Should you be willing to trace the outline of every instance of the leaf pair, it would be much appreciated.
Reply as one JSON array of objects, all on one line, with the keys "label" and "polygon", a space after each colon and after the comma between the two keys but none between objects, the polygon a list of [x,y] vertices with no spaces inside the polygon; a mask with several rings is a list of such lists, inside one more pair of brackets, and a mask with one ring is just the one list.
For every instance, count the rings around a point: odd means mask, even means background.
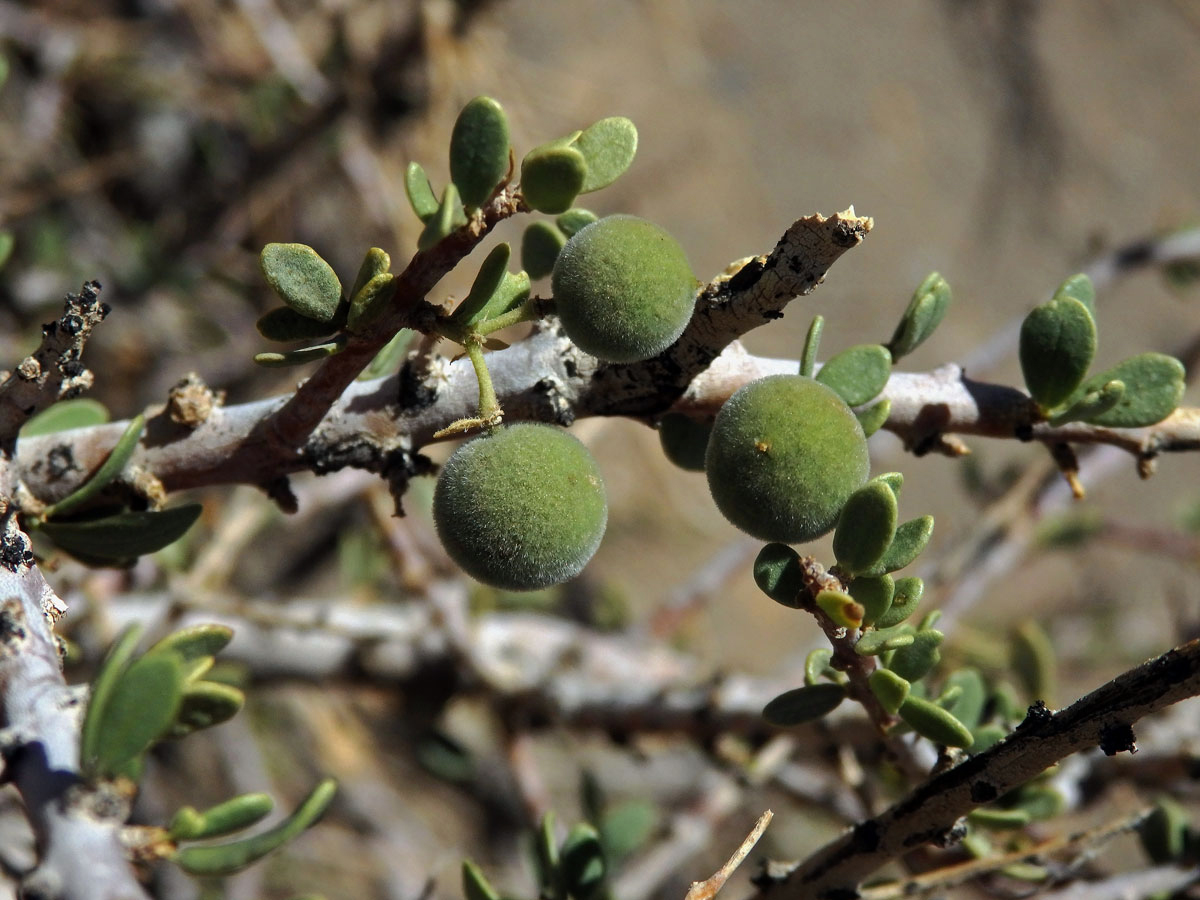
[{"label": "leaf pair", "polygon": [[[546,900],[593,900],[603,895],[608,868],[604,849],[599,832],[591,824],[579,823],[571,827],[561,845],[557,841],[555,833],[555,819],[552,813],[547,813],[543,818],[535,838],[535,863],[540,890],[539,895]],[[468,900],[496,900],[499,896],[474,865],[464,864],[464,892]]]},{"label": "leaf pair", "polygon": [[834,534],[833,547],[839,568],[851,575],[878,577],[907,566],[923,551],[932,534],[933,520],[931,516],[925,516],[897,525],[898,511],[897,490],[902,480],[896,472],[872,480],[852,494],[843,508]]},{"label": "leaf pair", "polygon": [[468,331],[488,320],[494,319],[523,305],[530,295],[530,278],[525,272],[514,274],[506,270],[512,251],[508,243],[502,243],[493,248],[481,265],[467,297],[459,304],[450,317],[450,322],[459,328]]},{"label": "leaf pair", "polygon": [[521,164],[521,190],[527,204],[533,209],[544,213],[557,214],[568,212],[578,194],[593,192],[608,186],[627,170],[636,153],[638,136],[635,125],[626,117],[611,117],[597,121],[581,132],[536,147],[525,156]]},{"label": "leaf pair", "polygon": [[1078,420],[1107,427],[1144,427],[1162,420],[1176,408],[1184,390],[1184,371],[1181,362],[1161,353],[1144,353],[1126,360],[1113,368],[1085,380],[1097,348],[1093,286],[1085,275],[1074,275],[1061,284],[1051,299],[1037,307],[1023,320],[1020,337],[1020,361],[1027,388],[1040,409],[1055,426]]},{"label": "leaf pair", "polygon": [[155,743],[167,737],[178,736],[226,720],[240,709],[243,699],[239,690],[202,679],[213,663],[213,657],[233,637],[230,629],[213,624],[184,629],[161,640],[137,659],[132,656],[143,629],[137,625],[125,630],[113,645],[94,678],[80,737],[80,766],[89,779],[138,778],[144,753]]},{"label": "leaf pair", "polygon": [[554,222],[538,221],[531,223],[523,233],[521,248],[522,266],[532,279],[539,279],[550,275],[560,252],[568,239],[584,227],[596,221],[598,216],[588,210],[574,207],[557,216]]},{"label": "leaf pair", "polygon": [[[856,345],[834,356],[816,372],[816,358],[824,322],[823,317],[815,316],[807,334],[801,355],[800,374],[816,379],[833,390],[851,407],[861,406],[877,396],[886,386],[891,373],[892,358],[887,348],[876,344]],[[854,413],[868,438],[885,423],[890,412],[891,399],[883,398],[869,407]]]}]

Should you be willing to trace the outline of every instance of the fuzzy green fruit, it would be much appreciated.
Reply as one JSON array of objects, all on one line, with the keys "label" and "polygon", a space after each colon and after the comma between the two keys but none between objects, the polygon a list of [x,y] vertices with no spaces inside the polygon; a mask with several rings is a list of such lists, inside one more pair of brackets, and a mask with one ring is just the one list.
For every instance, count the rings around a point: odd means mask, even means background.
[{"label": "fuzzy green fruit", "polygon": [[866,481],[870,464],[865,434],[850,408],[833,390],[805,375],[775,375],[747,384],[728,400],[717,415],[708,444],[706,468],[710,490],[719,510],[732,524],[761,540],[796,544],[812,540],[832,530],[847,499]]},{"label": "fuzzy green fruit", "polygon": [[691,318],[698,283],[681,247],[665,230],[643,219],[627,215],[611,215],[581,229],[569,239],[558,256],[551,275],[554,299],[566,333],[580,349],[606,361],[622,363],[635,362],[656,356],[676,341]]},{"label": "fuzzy green fruit", "polygon": [[599,546],[607,522],[607,503],[603,481],[595,461],[583,444],[565,431],[546,425],[521,423],[469,441],[458,448],[444,465],[435,488],[433,514],[439,536],[450,557],[466,572],[483,583],[506,590],[535,590],[566,581],[580,572]]}]

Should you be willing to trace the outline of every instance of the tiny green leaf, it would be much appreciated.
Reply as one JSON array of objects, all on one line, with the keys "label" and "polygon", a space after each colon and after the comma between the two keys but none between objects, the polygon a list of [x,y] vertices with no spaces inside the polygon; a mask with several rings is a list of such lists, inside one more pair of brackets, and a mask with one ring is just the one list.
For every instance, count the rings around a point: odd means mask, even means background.
[{"label": "tiny green leaf", "polygon": [[1107,427],[1143,427],[1155,424],[1172,413],[1182,398],[1185,385],[1185,369],[1180,361],[1165,354],[1148,352],[1127,359],[1105,372],[1093,377],[1083,384],[1079,394],[1084,395],[1100,389],[1109,382],[1118,381],[1126,385],[1124,394],[1114,407],[1105,412],[1090,416],[1084,420],[1092,424]]},{"label": "tiny green leaf", "polygon": [[529,273],[522,271],[518,273],[505,272],[504,277],[499,287],[478,316],[477,321],[482,322],[497,318],[522,306],[529,299],[531,286]]},{"label": "tiny green leaf", "polygon": [[975,810],[968,814],[968,818],[973,825],[993,830],[1014,830],[1022,828],[1029,824],[1031,819],[1026,811],[1019,809],[1006,809],[990,807]]},{"label": "tiny green leaf", "polygon": [[896,650],[889,663],[889,668],[898,675],[910,682],[918,681],[931,671],[940,660],[940,646],[945,637],[941,632],[930,629],[917,631],[912,644]]},{"label": "tiny green leaf", "polygon": [[1056,290],[1053,296],[1058,299],[1073,299],[1083,304],[1095,320],[1096,316],[1094,287],[1087,274],[1079,273],[1071,276],[1062,282]]},{"label": "tiny green leaf", "polygon": [[774,698],[763,709],[763,716],[770,724],[783,727],[801,724],[823,717],[837,707],[845,697],[845,688],[839,684],[827,683],[818,683],[788,691]]},{"label": "tiny green leaf", "polygon": [[599,217],[594,213],[584,208],[572,208],[557,216],[554,223],[568,238],[573,235],[587,225],[597,221]]},{"label": "tiny green leaf", "polygon": [[759,552],[753,566],[753,575],[756,585],[769,597],[782,605],[792,608],[800,608],[800,596],[805,588],[799,561],[799,554],[789,546],[778,543],[766,544]]},{"label": "tiny green leaf", "polygon": [[973,739],[971,731],[953,715],[932,702],[910,695],[899,708],[898,715],[919,734],[934,742],[948,746],[966,748],[971,746]]},{"label": "tiny green leaf", "polygon": [[468,900],[500,900],[500,895],[486,878],[478,866],[470,860],[464,860],[462,864],[462,886],[464,897]]},{"label": "tiny green leaf", "polygon": [[567,237],[557,225],[544,221],[539,221],[529,224],[523,234],[521,248],[521,258],[522,266],[532,280],[536,280],[548,276],[552,271],[559,253],[565,244]]},{"label": "tiny green leaf", "polygon": [[114,690],[127,668],[143,630],[141,625],[135,624],[126,628],[118,637],[108,651],[92,682],[88,704],[81,730],[80,747],[80,759],[86,761],[95,758],[105,712]]},{"label": "tiny green leaf", "polygon": [[406,169],[404,183],[406,194],[413,211],[422,222],[426,222],[437,213],[439,205],[424,169],[419,163],[414,161],[409,163]]},{"label": "tiny green leaf", "polygon": [[864,608],[863,625],[873,625],[886,614],[892,603],[895,587],[891,576],[886,574],[878,577],[856,577],[849,587],[849,594]]},{"label": "tiny green leaf", "polygon": [[379,248],[370,248],[365,254],[348,297],[353,298],[376,276],[387,273],[390,268],[390,255]]},{"label": "tiny green leaf", "polygon": [[995,724],[985,724],[973,729],[974,741],[971,748],[973,754],[982,753],[994,746],[1007,736],[1007,732],[1002,726]]},{"label": "tiny green leaf", "polygon": [[903,474],[899,472],[889,472],[878,475],[871,479],[871,482],[882,482],[887,484],[891,489],[898,501],[900,496],[904,480]]},{"label": "tiny green leaf", "polygon": [[872,656],[906,647],[914,643],[915,635],[911,627],[902,624],[882,629],[874,629],[864,632],[855,645],[855,650],[859,655]]},{"label": "tiny green leaf", "polygon": [[644,847],[659,823],[660,815],[654,803],[642,798],[635,798],[617,805],[602,816],[599,829],[606,859],[615,863]]},{"label": "tiny green leaf", "polygon": [[824,324],[824,318],[817,314],[810,323],[802,350],[799,374],[806,377],[813,377],[816,365],[816,360]]},{"label": "tiny green leaf", "polygon": [[895,715],[908,697],[911,689],[911,684],[906,680],[890,670],[877,667],[868,677],[868,683],[872,692],[886,711],[890,714]]},{"label": "tiny green leaf", "polygon": [[586,176],[578,193],[588,193],[607,187],[628,169],[636,153],[638,138],[637,131],[632,121],[624,117],[609,117],[595,122],[581,133],[573,144],[586,160]]},{"label": "tiny green leaf", "polygon": [[893,601],[887,612],[875,623],[877,628],[883,629],[892,627],[905,621],[915,610],[923,594],[924,586],[922,579],[915,577],[904,577],[895,579]]},{"label": "tiny green leaf", "polygon": [[816,376],[816,380],[830,386],[849,406],[859,406],[875,398],[886,386],[891,370],[891,355],[885,347],[877,344],[864,344],[854,346],[834,356],[824,364]]},{"label": "tiny green leaf", "polygon": [[480,96],[468,102],[459,114],[452,132],[449,150],[449,160],[451,179],[458,189],[463,203],[469,208],[480,208],[489,198],[508,172],[511,151],[507,117],[499,103],[490,97]]},{"label": "tiny green leaf", "polygon": [[215,726],[229,720],[240,711],[244,704],[244,693],[236,687],[212,681],[198,680],[185,685],[178,713],[169,733],[171,738],[180,738],[199,730]]},{"label": "tiny green leaf", "polygon": [[569,209],[584,185],[588,172],[587,162],[583,154],[572,146],[547,144],[531,150],[521,162],[521,189],[525,200],[531,209],[550,214],[563,213]]},{"label": "tiny green leaf", "polygon": [[895,537],[880,562],[862,574],[875,575],[894,572],[911,564],[925,548],[931,537],[934,525],[933,516],[926,515],[906,522],[896,528]]},{"label": "tiny green leaf", "polygon": [[1112,380],[1104,383],[1099,388],[1077,392],[1076,397],[1069,401],[1070,405],[1062,412],[1050,418],[1049,424],[1056,427],[1076,421],[1094,421],[1117,406],[1125,395],[1126,387],[1122,381]]},{"label": "tiny green leaf", "polygon": [[827,647],[814,648],[807,656],[805,663],[805,685],[813,685],[823,683],[825,674],[834,672],[830,665],[832,657],[832,650]]},{"label": "tiny green leaf", "polygon": [[972,667],[964,667],[950,674],[946,679],[943,693],[952,688],[959,688],[958,696],[950,701],[942,701],[945,708],[969,728],[976,729],[980,723],[987,700],[987,688],[980,672]]},{"label": "tiny green leaf", "polygon": [[202,506],[196,502],[158,511],[128,511],[98,519],[74,522],[43,522],[39,530],[46,534],[58,547],[72,554],[80,554],[94,560],[122,560],[157,551],[181,538],[201,514]]},{"label": "tiny green leaf", "polygon": [[394,295],[395,275],[385,272],[374,276],[356,293],[351,301],[346,325],[350,331],[361,333],[377,321],[386,310]]},{"label": "tiny green leaf", "polygon": [[264,367],[279,368],[300,365],[326,358],[337,354],[346,346],[347,340],[346,335],[337,335],[333,340],[321,344],[280,353],[272,352],[257,353],[254,358],[255,363]]},{"label": "tiny green leaf", "polygon": [[1091,314],[1081,302],[1067,297],[1057,297],[1033,309],[1022,323],[1019,346],[1020,363],[1026,384],[1033,398],[1044,411],[1056,408],[1069,399],[1081,384],[1094,357],[1097,343],[1096,326]]},{"label": "tiny green leaf", "polygon": [[815,598],[818,606],[839,626],[850,628],[861,628],[864,610],[850,595],[840,591],[828,590],[821,590]]},{"label": "tiny green leaf", "polygon": [[858,419],[866,437],[869,437],[875,433],[885,424],[890,413],[891,403],[891,398],[883,398],[874,404],[861,411],[855,411],[855,415]]},{"label": "tiny green leaf", "polygon": [[195,875],[229,875],[252,864],[300,834],[318,820],[330,804],[336,792],[336,782],[332,779],[323,780],[290,816],[273,828],[254,836],[227,844],[187,847],[179,850],[170,858],[185,871]]},{"label": "tiny green leaf", "polygon": [[[15,240],[12,231],[0,231],[0,270],[4,267],[10,258],[15,245]],[[0,65],[2,65],[3,58],[0,56]]]},{"label": "tiny green leaf", "polygon": [[256,324],[257,331],[268,340],[279,342],[288,342],[320,338],[330,334],[337,328],[334,321],[319,321],[300,314],[290,307],[282,306],[269,311],[259,318]]},{"label": "tiny green leaf", "polygon": [[145,427],[145,418],[142,413],[133,418],[96,472],[74,492],[56,503],[46,508],[42,516],[46,519],[60,517],[78,509],[95,497],[121,474],[136,449]]},{"label": "tiny green leaf", "polygon": [[341,299],[342,291],[341,284],[333,270],[310,246],[297,243],[270,243],[265,246],[260,255],[260,266],[269,285],[286,305],[301,315],[323,322],[330,322],[334,317]]},{"label": "tiny green leaf", "polygon": [[272,811],[275,804],[269,795],[262,793],[249,793],[238,796],[200,812],[189,806],[182,807],[174,816],[168,828],[170,836],[177,841],[205,839],[222,836],[251,826],[260,821]]},{"label": "tiny green leaf", "polygon": [[57,402],[31,418],[22,426],[19,437],[26,438],[78,428],[91,427],[109,422],[110,416],[107,408],[98,401],[88,398],[76,398]]},{"label": "tiny green leaf", "polygon": [[833,549],[839,568],[853,575],[864,574],[877,565],[891,546],[897,534],[898,504],[894,493],[888,484],[878,481],[872,481],[855,491],[849,498],[842,509],[833,538]]},{"label": "tiny green leaf", "polygon": [[472,324],[480,320],[480,316],[503,283],[511,253],[511,246],[506,241],[495,246],[484,259],[467,295],[450,316],[452,322],[464,326]]},{"label": "tiny green leaf", "polygon": [[423,251],[431,249],[467,222],[456,185],[449,183],[444,190],[441,201],[435,213],[427,220],[424,228],[418,238],[418,250]]},{"label": "tiny green leaf", "polygon": [[1056,677],[1056,655],[1053,642],[1036,621],[1029,620],[1018,627],[1011,637],[1011,668],[1021,683],[1029,699],[1052,702]]},{"label": "tiny green leaf", "polygon": [[559,889],[560,880],[559,873],[560,858],[556,830],[556,821],[553,811],[546,811],[535,834],[535,849],[534,860],[541,896],[552,896],[557,897],[562,893]]},{"label": "tiny green leaf", "polygon": [[1011,807],[1022,809],[1035,821],[1045,821],[1055,818],[1063,812],[1065,805],[1065,799],[1060,791],[1051,786],[1032,784],[1027,784],[1018,789]]},{"label": "tiny green leaf", "polygon": [[379,351],[357,380],[370,380],[381,377],[395,371],[406,354],[415,332],[409,329],[402,329]]},{"label": "tiny green leaf", "polygon": [[888,345],[893,362],[911,353],[932,334],[944,317],[951,299],[950,286],[939,273],[933,272],[917,288]]},{"label": "tiny green leaf", "polygon": [[588,823],[578,823],[571,828],[560,849],[560,871],[563,884],[574,900],[589,900],[596,895],[603,884],[606,868],[600,836],[596,829]]},{"label": "tiny green leaf", "polygon": [[174,719],[182,696],[183,682],[182,664],[178,656],[172,653],[159,653],[142,657],[130,664],[115,684],[104,708],[92,749],[94,755],[80,762],[92,776],[112,777],[141,756],[152,744],[166,733]]},{"label": "tiny green leaf", "polygon": [[223,625],[206,623],[182,628],[161,639],[148,650],[147,654],[162,652],[175,652],[185,664],[200,658],[214,656],[227,646],[233,636],[233,630]]}]

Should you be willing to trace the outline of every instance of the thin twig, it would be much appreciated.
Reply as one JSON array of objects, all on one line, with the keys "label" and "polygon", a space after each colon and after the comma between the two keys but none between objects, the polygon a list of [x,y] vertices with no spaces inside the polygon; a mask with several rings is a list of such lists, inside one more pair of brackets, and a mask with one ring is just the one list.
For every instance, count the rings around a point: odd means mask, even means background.
[{"label": "thin twig", "polygon": [[693,882],[685,896],[685,900],[712,900],[758,842],[774,815],[772,810],[768,809],[759,818],[747,836],[723,866],[715,873],[704,881]]}]

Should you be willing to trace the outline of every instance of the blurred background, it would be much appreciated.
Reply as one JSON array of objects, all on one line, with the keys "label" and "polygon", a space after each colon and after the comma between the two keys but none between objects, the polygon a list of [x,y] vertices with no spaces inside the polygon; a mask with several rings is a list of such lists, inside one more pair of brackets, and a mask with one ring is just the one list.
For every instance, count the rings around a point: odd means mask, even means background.
[{"label": "blurred background", "polygon": [[[266,348],[253,322],[275,303],[258,270],[257,253],[267,241],[308,242],[349,279],[368,246],[388,249],[398,271],[420,233],[401,186],[406,163],[418,159],[438,185],[448,178],[447,139],[462,103],[486,92],[508,110],[517,153],[611,114],[632,117],[640,131],[639,155],[628,175],[587,202],[596,213],[633,212],[674,232],[703,279],[746,256],[768,252],[794,218],[848,208],[875,218],[875,231],[781,321],[746,338],[752,352],[797,357],[812,313],[825,315],[824,356],[856,343],[887,340],[914,287],[932,269],[948,278],[956,297],[946,324],[903,367],[963,362],[973,377],[1020,385],[1013,334],[988,344],[1067,276],[1126,245],[1194,226],[1200,208],[1200,7],[1186,0],[1039,2],[1035,0],[923,0],[911,3],[659,0],[637,2],[189,0],[0,1],[0,229],[13,234],[13,252],[0,273],[0,366],[18,361],[69,290],[97,278],[114,312],[87,349],[97,397],[120,419],[157,402],[189,370],[237,403],[291,391],[303,370],[256,370],[250,357]],[[760,849],[781,859],[802,856],[839,825],[820,799],[776,783],[745,785],[739,755],[714,737],[548,722],[457,671],[452,651],[388,678],[360,660],[319,673],[283,653],[276,662],[242,660],[256,685],[247,715],[160,754],[139,815],[159,822],[183,801],[203,806],[237,790],[270,790],[293,801],[320,771],[360,784],[304,842],[241,878],[204,887],[205,897],[288,897],[305,890],[340,897],[458,896],[458,863],[469,853],[515,897],[532,893],[522,835],[548,806],[569,822],[581,816],[580,775],[590,771],[643,845],[672,848],[656,868],[632,852],[619,900],[675,895],[717,868],[767,804],[780,814]],[[1058,648],[1057,705],[1198,630],[1197,460],[1170,457],[1145,484],[1127,457],[1099,466],[1082,507],[1096,539],[1067,553],[1046,546],[1056,488],[1041,447],[973,440],[969,459],[913,458],[886,432],[872,439],[875,471],[904,470],[903,516],[933,513],[938,523],[925,567],[927,608],[951,605],[946,656],[1001,667],[1005,630],[1034,615]],[[606,542],[580,580],[556,592],[512,597],[464,585],[473,618],[532,612],[663,649],[694,684],[733,673],[785,681],[817,637],[810,622],[759,595],[748,570],[757,548],[717,516],[700,475],[676,471],[662,457],[654,431],[634,422],[589,420],[575,427],[604,467],[612,509]],[[285,519],[252,487],[205,492],[206,518],[187,542],[129,572],[88,572],[65,560],[50,577],[74,607],[67,623],[86,667],[122,620],[161,609],[162,597],[235,615],[303,602],[373,610],[430,603],[431,586],[454,581],[427,521],[431,480],[413,484],[406,519],[391,519],[386,486],[350,472],[297,479],[301,514]],[[1145,268],[1101,286],[1099,367],[1147,349],[1182,354],[1197,333],[1195,272],[1178,265]],[[430,297],[462,296],[489,242]],[[188,881],[158,871],[158,896],[198,896]],[[679,843],[681,815],[708,827],[693,844]],[[716,809],[711,779],[742,792]],[[498,236],[517,242],[524,221],[505,223]]]}]

